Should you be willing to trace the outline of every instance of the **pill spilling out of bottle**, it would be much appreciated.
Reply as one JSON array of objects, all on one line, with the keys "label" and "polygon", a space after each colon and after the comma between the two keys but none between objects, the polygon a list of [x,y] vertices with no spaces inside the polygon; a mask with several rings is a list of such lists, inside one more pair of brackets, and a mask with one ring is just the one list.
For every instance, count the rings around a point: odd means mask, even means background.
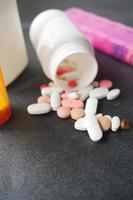
[{"label": "pill spilling out of bottle", "polygon": [[64,85],[67,85],[68,88],[74,88],[78,87],[78,82],[80,75],[77,69],[76,62],[71,62],[70,60],[66,59],[65,59],[57,69],[56,74],[56,75],[59,80],[64,82]]},{"label": "pill spilling out of bottle", "polygon": [[[81,89],[71,92],[63,89],[55,84],[54,82],[46,83],[40,85],[41,95],[37,100],[37,103],[32,104],[27,107],[28,114],[34,115],[43,114],[51,112],[52,110],[56,112],[58,117],[65,119],[70,117],[75,120],[74,124],[74,128],[80,131],[87,131],[90,138],[94,143],[102,139],[103,133],[108,131],[117,132],[120,128],[123,130],[130,130],[131,125],[128,119],[121,119],[117,116],[104,115],[101,113],[97,113],[98,104],[100,104],[100,99],[106,98],[107,100],[111,101],[119,97],[120,93],[120,89],[111,89],[113,86],[113,82],[109,80],[103,80],[99,82],[97,81],[92,82],[91,85],[85,87]],[[74,68],[71,70],[65,66],[58,68],[57,75],[60,76],[64,75],[64,74],[69,72],[73,72]]]},{"label": "pill spilling out of bottle", "polygon": [[30,39],[45,74],[53,82],[40,84],[41,96],[37,98],[37,103],[32,104],[27,107],[28,113],[33,115],[49,113],[52,110],[57,112],[57,116],[63,119],[70,117],[75,120],[74,127],[78,130],[87,131],[91,140],[95,142],[99,141],[103,136],[103,132],[111,130],[115,133],[120,127],[124,130],[130,129],[130,123],[126,118],[121,121],[118,116],[103,115],[102,113],[97,113],[97,108],[101,99],[105,98],[110,101],[114,100],[120,96],[120,89],[116,88],[112,89],[114,83],[110,80],[94,81],[98,71],[98,65],[94,54],[94,50],[91,42],[87,41],[86,39],[72,22],[68,16],[61,10],[52,9],[43,12],[36,16],[31,25],[29,35],[30,35]]}]

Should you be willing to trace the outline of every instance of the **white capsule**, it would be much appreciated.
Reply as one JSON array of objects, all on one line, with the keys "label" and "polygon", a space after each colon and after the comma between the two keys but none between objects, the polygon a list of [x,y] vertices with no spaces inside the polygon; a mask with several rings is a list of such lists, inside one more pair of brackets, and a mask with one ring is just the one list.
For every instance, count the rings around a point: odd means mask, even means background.
[{"label": "white capsule", "polygon": [[34,104],[32,104],[27,107],[27,112],[30,114],[34,115],[43,114],[47,113],[51,111],[51,106],[49,104],[45,103],[38,103],[40,104],[36,103]]},{"label": "white capsule", "polygon": [[96,142],[102,139],[103,135],[103,133],[98,123],[95,115],[86,115],[85,118],[85,125],[87,129],[88,135],[89,133],[90,139],[94,142]]},{"label": "white capsule", "polygon": [[116,116],[115,115],[112,119],[112,122],[111,129],[114,133],[115,132],[119,129],[120,125],[120,118]]},{"label": "white capsule", "polygon": [[74,124],[75,129],[83,131],[86,131],[87,129],[86,130],[85,119],[83,118],[79,118]]},{"label": "white capsule", "polygon": [[85,109],[85,114],[96,114],[97,111],[98,101],[96,98],[88,98],[86,102]]},{"label": "white capsule", "polygon": [[109,91],[107,88],[103,87],[98,87],[100,88],[96,88],[90,91],[90,97],[100,99],[105,98],[107,94]]},{"label": "white capsule", "polygon": [[54,91],[51,95],[50,101],[52,109],[52,110],[56,111],[60,106],[61,102],[60,97],[60,93],[59,93],[55,91],[55,93]]},{"label": "white capsule", "polygon": [[58,92],[59,93],[63,92],[64,89],[63,89],[59,87],[45,87],[47,88],[42,88],[41,91],[42,96],[46,95],[51,96],[52,93],[54,92]]},{"label": "white capsule", "polygon": [[118,89],[114,89],[110,90],[107,94],[107,96],[106,96],[108,100],[113,100],[117,98],[120,94],[120,90]]},{"label": "white capsule", "polygon": [[78,91],[79,95],[80,95],[80,99],[83,101],[85,101],[88,97],[90,93],[90,92],[93,88],[93,86],[91,85],[88,86],[83,88]]}]

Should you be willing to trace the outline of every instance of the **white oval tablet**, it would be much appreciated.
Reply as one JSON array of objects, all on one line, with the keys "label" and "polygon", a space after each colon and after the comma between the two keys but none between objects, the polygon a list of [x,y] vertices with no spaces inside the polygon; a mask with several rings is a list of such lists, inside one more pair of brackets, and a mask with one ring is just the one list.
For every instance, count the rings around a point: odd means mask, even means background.
[{"label": "white oval tablet", "polygon": [[41,93],[43,97],[45,95],[52,96],[50,95],[54,92],[59,92],[59,93],[63,92],[64,89],[63,89],[59,87],[55,87],[57,86],[53,87],[48,87],[41,89]]},{"label": "white oval tablet", "polygon": [[120,126],[120,118],[116,116],[115,115],[112,119],[111,131],[112,130],[114,132],[118,130]]},{"label": "white oval tablet", "polygon": [[107,95],[107,99],[109,100],[113,100],[117,98],[120,94],[120,89],[113,89],[109,91]]},{"label": "white oval tablet", "polygon": [[102,139],[103,135],[103,133],[98,123],[94,126],[90,126],[92,127],[87,128],[87,131],[91,140],[94,142],[97,142]]},{"label": "white oval tablet", "polygon": [[106,97],[106,96],[109,91],[107,88],[103,87],[98,87],[100,88],[96,88],[90,91],[90,95],[89,96],[93,98],[101,99]]},{"label": "white oval tablet", "polygon": [[34,115],[43,114],[47,113],[51,111],[51,106],[49,104],[45,103],[38,103],[40,104],[36,103],[34,104],[32,104],[27,107],[27,112],[30,114]]},{"label": "white oval tablet", "polygon": [[96,98],[88,98],[86,102],[85,109],[85,114],[96,114],[97,111],[98,101]]},{"label": "white oval tablet", "polygon": [[53,92],[51,95],[50,101],[52,109],[52,110],[56,111],[60,106],[61,103],[60,98],[60,93],[56,92]]},{"label": "white oval tablet", "polygon": [[89,134],[90,138],[93,142],[97,142],[102,139],[103,135],[103,133],[99,125],[95,115],[86,115],[84,119],[85,119],[85,125],[87,128],[88,136]]},{"label": "white oval tablet", "polygon": [[88,130],[86,128],[85,122],[84,124],[85,121],[84,118],[79,118],[74,124],[75,129],[83,131],[84,131]]}]

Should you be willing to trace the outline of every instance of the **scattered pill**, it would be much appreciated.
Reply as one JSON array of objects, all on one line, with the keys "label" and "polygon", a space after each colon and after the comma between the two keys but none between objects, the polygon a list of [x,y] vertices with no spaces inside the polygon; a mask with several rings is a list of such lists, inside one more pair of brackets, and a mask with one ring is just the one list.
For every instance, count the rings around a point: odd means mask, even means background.
[{"label": "scattered pill", "polygon": [[84,105],[83,101],[75,99],[73,100],[72,100],[71,104],[71,108],[83,108],[84,106]]},{"label": "scattered pill", "polygon": [[43,114],[47,113],[51,111],[51,106],[49,104],[43,103],[38,103],[40,104],[36,103],[34,104],[32,104],[27,107],[27,109],[28,113],[34,115]]},{"label": "scattered pill", "polygon": [[99,87],[99,82],[98,81],[94,81],[90,84],[95,88]]},{"label": "scattered pill", "polygon": [[98,113],[97,115],[96,113],[96,118],[97,120],[104,115],[102,113]]},{"label": "scattered pill", "polygon": [[71,108],[79,108],[77,107],[83,108],[84,106],[84,105],[83,101],[74,99],[63,99],[61,102],[62,106],[68,107]]},{"label": "scattered pill", "polygon": [[61,94],[61,98],[66,98],[75,99],[79,99],[80,95],[76,92],[68,92],[66,93],[67,92]]},{"label": "scattered pill", "polygon": [[120,94],[120,90],[118,89],[114,89],[110,90],[107,94],[107,99],[109,100],[113,100],[117,98]]},{"label": "scattered pill", "polygon": [[103,87],[98,87],[100,88],[96,88],[90,91],[90,97],[100,99],[105,98],[109,90],[107,88]]},{"label": "scattered pill", "polygon": [[71,110],[71,109],[67,107],[62,106],[58,108],[57,111],[57,116],[61,118],[68,118],[70,116]]},{"label": "scattered pill", "polygon": [[78,79],[79,78],[79,74],[78,71],[74,70],[76,71],[66,72],[68,73],[63,73],[62,75],[58,76],[61,80],[65,80],[69,81]]},{"label": "scattered pill", "polygon": [[129,120],[127,119],[122,119],[121,124],[122,125],[120,125],[122,130],[129,130],[131,126]]},{"label": "scattered pill", "polygon": [[93,88],[93,86],[91,85],[80,89],[79,91],[78,89],[79,96],[80,94],[80,99],[83,101],[85,101],[88,97],[90,93],[90,92]]},{"label": "scattered pill", "polygon": [[38,97],[37,102],[40,103],[50,103],[50,99],[49,96],[45,96],[47,95]]},{"label": "scattered pill", "polygon": [[115,115],[112,119],[112,124],[111,129],[114,133],[115,132],[119,129],[120,125],[120,118],[116,116]]},{"label": "scattered pill", "polygon": [[103,135],[103,133],[99,125],[95,115],[88,115],[84,117],[85,121],[85,124],[86,128],[91,140],[94,142],[97,142],[102,139]]},{"label": "scattered pill", "polygon": [[60,98],[60,94],[59,93],[55,91],[55,93],[54,91],[51,95],[50,101],[51,105],[53,111],[56,111],[60,106],[61,102]]},{"label": "scattered pill", "polygon": [[98,101],[96,98],[88,98],[86,102],[85,109],[85,113],[88,114],[96,114],[97,111]]},{"label": "scattered pill", "polygon": [[82,108],[73,108],[71,111],[71,118],[75,120],[77,120],[82,117],[84,117],[85,113],[84,109]]},{"label": "scattered pill", "polygon": [[112,123],[112,117],[109,115],[103,115],[110,120]]},{"label": "scattered pill", "polygon": [[72,92],[68,93],[67,97],[68,95],[68,98],[73,99],[79,99],[80,95],[76,92]]},{"label": "scattered pill", "polygon": [[61,102],[62,106],[71,108],[72,100],[73,99],[63,99]]},{"label": "scattered pill", "polygon": [[77,81],[75,80],[72,80],[68,81],[68,86],[72,88],[78,87],[77,86]]},{"label": "scattered pill", "polygon": [[[103,136],[103,132],[110,130],[110,129],[115,132],[121,127],[122,130],[127,130],[131,127],[130,123],[128,119],[123,119],[120,123],[120,118],[116,116],[112,117],[109,115],[104,115],[101,113],[96,114],[97,110],[98,103],[98,99],[107,98],[108,100],[112,100],[116,98],[120,95],[120,89],[113,89],[109,91],[113,84],[113,82],[109,80],[94,81],[91,85],[85,87],[78,90],[75,88],[78,85],[76,80],[79,75],[74,67],[62,66],[57,69],[57,74],[59,78],[67,82],[68,86],[75,89],[75,91],[71,92],[63,89],[58,86],[52,81],[47,84],[41,84],[40,87],[42,96],[38,97],[37,102],[39,103],[32,104],[27,107],[27,112],[30,114],[35,115],[48,113],[52,110],[57,111],[57,115],[61,118],[67,118],[71,116],[72,119],[77,120],[74,124],[75,129],[83,131],[87,131],[89,136],[92,141],[96,142],[100,140]],[[86,104],[84,110],[84,102],[87,98]]]},{"label": "scattered pill", "polygon": [[98,118],[98,122],[103,132],[105,132],[111,129],[111,123],[110,119],[104,116]]},{"label": "scattered pill", "polygon": [[69,92],[65,90],[65,92],[64,90],[61,94],[61,98],[63,98],[61,99],[68,98],[68,96]]},{"label": "scattered pill", "polygon": [[46,95],[51,96],[52,93],[55,92],[59,92],[59,93],[63,92],[63,89],[59,87],[45,87],[47,88],[43,88],[41,91],[42,96]]},{"label": "scattered pill", "polygon": [[59,75],[61,75],[65,73],[70,72],[74,70],[74,68],[69,66],[62,66],[58,67],[56,74]]},{"label": "scattered pill", "polygon": [[86,127],[84,118],[79,118],[74,124],[75,129],[82,131],[86,131],[87,130]]},{"label": "scattered pill", "polygon": [[100,84],[100,87],[104,87],[109,89],[112,88],[113,84],[114,83],[110,80],[101,80],[99,84]]}]

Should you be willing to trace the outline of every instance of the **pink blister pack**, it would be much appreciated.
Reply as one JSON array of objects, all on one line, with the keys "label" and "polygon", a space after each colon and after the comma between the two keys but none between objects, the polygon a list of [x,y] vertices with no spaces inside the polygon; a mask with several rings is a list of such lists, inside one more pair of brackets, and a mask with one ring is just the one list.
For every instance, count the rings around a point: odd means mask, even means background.
[{"label": "pink blister pack", "polygon": [[127,26],[121,23],[115,22],[104,17],[98,16],[90,12],[82,10],[78,8],[70,8],[65,11],[66,13],[70,18],[73,22],[83,34],[87,40],[89,40],[92,44],[94,48],[99,50],[120,60],[129,64],[133,66],[133,28]]}]

